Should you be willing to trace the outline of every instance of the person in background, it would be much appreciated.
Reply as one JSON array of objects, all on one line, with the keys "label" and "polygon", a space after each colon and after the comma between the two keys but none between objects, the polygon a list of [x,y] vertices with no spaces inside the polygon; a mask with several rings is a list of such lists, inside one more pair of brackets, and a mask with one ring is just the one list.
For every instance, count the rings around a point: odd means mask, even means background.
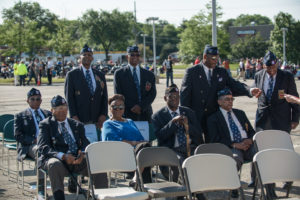
[{"label": "person in background", "polygon": [[173,83],[173,64],[172,57],[169,55],[167,60],[164,61],[163,66],[166,70],[166,85],[168,88],[169,84],[169,78],[172,85]]},{"label": "person in background", "polygon": [[17,69],[19,77],[19,83],[21,87],[22,85],[25,86],[25,82],[26,82],[25,80],[28,72],[27,69],[26,64],[25,66],[23,59],[18,66]]},{"label": "person in background", "polygon": [[48,57],[47,60],[47,67],[46,65],[47,69],[48,84],[48,85],[52,85],[52,71],[54,68],[54,62],[51,57]]},{"label": "person in background", "polygon": [[19,62],[17,59],[13,66],[14,74],[14,83],[16,87],[18,84],[18,80],[19,79],[18,72],[17,68],[18,69]]}]

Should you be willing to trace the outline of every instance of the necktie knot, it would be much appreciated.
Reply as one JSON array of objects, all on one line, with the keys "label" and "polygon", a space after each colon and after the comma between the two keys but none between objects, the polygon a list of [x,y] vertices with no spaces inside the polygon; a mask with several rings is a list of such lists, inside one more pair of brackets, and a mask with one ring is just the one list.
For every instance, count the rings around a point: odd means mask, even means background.
[{"label": "necktie knot", "polygon": [[172,116],[175,117],[179,114],[176,112],[172,112]]}]

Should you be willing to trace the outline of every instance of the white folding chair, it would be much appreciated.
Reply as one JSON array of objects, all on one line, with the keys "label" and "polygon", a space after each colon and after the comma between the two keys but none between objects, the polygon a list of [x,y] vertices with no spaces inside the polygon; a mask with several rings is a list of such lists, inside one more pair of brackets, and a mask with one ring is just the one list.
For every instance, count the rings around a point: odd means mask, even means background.
[{"label": "white folding chair", "polygon": [[287,132],[278,130],[266,130],[258,132],[254,135],[253,139],[257,152],[267,149],[280,148],[285,149],[289,149],[293,151],[294,151],[294,149],[292,141],[290,136]]},{"label": "white folding chair", "polygon": [[95,189],[93,186],[92,175],[100,173],[121,172],[134,172],[136,169],[136,163],[134,151],[133,147],[129,144],[124,142],[112,141],[106,141],[100,142],[93,143],[87,146],[85,150],[88,168],[90,187],[89,189],[92,191],[92,195],[93,199],[109,200],[114,199],[122,200],[123,199],[129,199],[140,200],[147,199],[148,197],[147,193],[143,192],[136,191],[131,187],[122,187],[102,189]]},{"label": "white folding chair", "polygon": [[[201,193],[211,191],[228,190],[232,191],[233,190],[239,189],[242,199],[244,199],[244,195],[243,190],[241,186],[235,160],[231,157],[225,155],[217,154],[199,154],[190,157],[185,160],[182,165],[184,172],[189,194],[189,199],[192,200],[192,193]],[[228,198],[230,199],[230,191]]]},{"label": "white folding chair", "polygon": [[[254,157],[253,160],[260,185],[261,185],[261,195],[265,200],[266,198],[264,189],[264,185],[277,182],[285,182],[300,181],[300,155],[293,151],[286,149],[267,149],[257,153]],[[289,195],[289,187],[286,197],[290,196]],[[255,197],[256,191],[253,194],[253,200]]]}]

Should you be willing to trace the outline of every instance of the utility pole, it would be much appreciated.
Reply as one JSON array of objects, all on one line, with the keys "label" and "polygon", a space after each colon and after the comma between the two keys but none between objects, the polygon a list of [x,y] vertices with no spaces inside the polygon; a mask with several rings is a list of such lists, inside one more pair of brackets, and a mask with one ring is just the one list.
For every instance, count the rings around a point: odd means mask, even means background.
[{"label": "utility pole", "polygon": [[143,55],[144,67],[146,67],[146,46],[145,37],[149,35],[145,34],[141,34],[141,35],[143,38]]},{"label": "utility pole", "polygon": [[213,19],[212,24],[212,44],[213,46],[217,46],[217,34],[216,19],[216,0],[212,0],[212,21]]},{"label": "utility pole", "polygon": [[283,32],[283,60],[286,65],[286,32],[289,30],[286,28],[281,28],[281,29]]},{"label": "utility pole", "polygon": [[155,21],[156,21],[160,18],[156,17],[151,17],[147,19],[147,21],[151,21],[153,22],[152,26],[153,24],[153,64],[154,72],[156,79],[156,83],[159,83],[159,77],[157,73],[156,62],[156,45],[155,30]]}]

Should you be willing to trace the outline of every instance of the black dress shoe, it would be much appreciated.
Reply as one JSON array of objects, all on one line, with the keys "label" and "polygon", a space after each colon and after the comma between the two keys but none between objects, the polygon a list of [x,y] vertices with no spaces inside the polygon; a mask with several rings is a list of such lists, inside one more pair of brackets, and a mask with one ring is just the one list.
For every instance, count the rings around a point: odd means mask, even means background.
[{"label": "black dress shoe", "polygon": [[267,198],[272,199],[277,198],[277,196],[275,192],[275,184],[266,184],[266,186]]},{"label": "black dress shoe", "polygon": [[252,181],[248,184],[248,188],[254,188],[255,184],[255,181],[250,180]]},{"label": "black dress shoe", "polygon": [[232,190],[231,193],[231,198],[238,198],[239,196],[238,190]]},{"label": "black dress shoe", "polygon": [[283,189],[287,189],[286,190],[290,187],[292,186],[293,182],[287,182],[283,185]]},{"label": "black dress shoe", "polygon": [[126,177],[124,178],[128,179],[132,179],[134,176],[134,172],[127,172],[126,175]]},{"label": "black dress shoe", "polygon": [[205,198],[204,194],[200,193],[198,194],[196,194],[196,196],[197,200],[206,200],[206,196]]},{"label": "black dress shoe", "polygon": [[57,200],[65,200],[64,192],[60,190],[59,190],[53,193],[53,195],[54,199]]}]

